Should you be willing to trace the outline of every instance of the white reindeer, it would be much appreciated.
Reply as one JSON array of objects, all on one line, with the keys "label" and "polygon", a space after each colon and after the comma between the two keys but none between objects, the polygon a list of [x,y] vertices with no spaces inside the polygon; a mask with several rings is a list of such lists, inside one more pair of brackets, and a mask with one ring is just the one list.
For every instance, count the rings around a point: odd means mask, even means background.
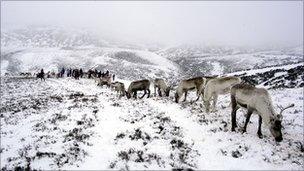
[{"label": "white reindeer", "polygon": [[158,89],[158,93],[160,97],[162,97],[162,93],[164,93],[168,98],[170,91],[171,87],[167,86],[167,85],[164,80],[165,79],[157,78],[154,81],[154,94],[156,97],[156,89]]},{"label": "white reindeer", "polygon": [[207,112],[209,113],[210,109],[210,101],[213,100],[213,107],[212,111],[215,111],[216,109],[216,105],[218,97],[218,95],[225,94],[229,93],[232,86],[241,82],[241,80],[240,78],[231,76],[232,77],[220,77],[212,79],[209,81],[207,83],[204,90],[203,102]]},{"label": "white reindeer", "polygon": [[110,87],[111,83],[111,77],[106,77],[108,76],[104,77],[101,77],[97,79],[98,81],[97,87],[98,86],[104,87],[103,86],[103,85],[107,85],[105,86]]},{"label": "white reindeer", "polygon": [[236,113],[239,108],[243,107],[247,109],[247,114],[245,124],[243,128],[243,132],[246,132],[247,125],[249,121],[251,116],[255,111],[259,116],[259,124],[257,133],[259,138],[262,138],[261,128],[262,120],[266,126],[268,126],[271,133],[274,137],[277,142],[283,141],[281,130],[282,126],[281,127],[282,112],[286,109],[294,106],[294,104],[290,105],[285,108],[281,108],[281,111],[278,115],[274,110],[271,98],[267,90],[263,88],[257,88],[251,85],[245,84],[236,84],[231,89],[231,97],[232,109],[231,116],[232,126],[231,130],[234,131],[237,126],[236,121]]},{"label": "white reindeer", "polygon": [[115,88],[114,89],[118,94],[119,92],[119,97],[121,97],[125,95],[125,90],[126,92],[125,88],[124,83],[116,81],[117,82],[111,83],[111,88]]}]

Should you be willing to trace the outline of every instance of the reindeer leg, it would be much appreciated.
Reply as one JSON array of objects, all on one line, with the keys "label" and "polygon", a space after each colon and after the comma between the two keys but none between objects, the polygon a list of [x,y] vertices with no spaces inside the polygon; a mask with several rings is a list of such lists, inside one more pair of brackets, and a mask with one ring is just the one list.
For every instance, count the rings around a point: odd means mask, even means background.
[{"label": "reindeer leg", "polygon": [[249,107],[247,112],[245,124],[243,129],[243,133],[245,133],[247,128],[248,123],[253,112],[254,111],[250,108]]},{"label": "reindeer leg", "polygon": [[147,89],[148,93],[147,99],[148,98],[150,97],[150,89]]},{"label": "reindeer leg", "polygon": [[216,105],[218,97],[217,93],[216,95],[215,93],[213,96],[213,107],[212,111],[215,112],[216,110]]},{"label": "reindeer leg", "polygon": [[258,132],[257,133],[259,138],[262,138],[263,134],[262,136],[261,130],[262,118],[259,114],[259,121]]},{"label": "reindeer leg", "polygon": [[184,103],[186,100],[188,92],[186,90],[185,92],[185,97],[183,101]]},{"label": "reindeer leg", "polygon": [[144,94],[139,98],[142,99],[146,94],[146,90],[144,90]]},{"label": "reindeer leg", "polygon": [[156,86],[154,86],[154,95],[156,98]]},{"label": "reindeer leg", "polygon": [[198,101],[202,92],[202,85],[198,87],[197,93],[197,97],[196,101]]},{"label": "reindeer leg", "polygon": [[232,109],[231,114],[231,120],[232,126],[231,131],[235,131],[236,126],[237,128],[236,119],[236,113],[239,107],[238,108],[236,100],[234,96],[231,96]]},{"label": "reindeer leg", "polygon": [[204,86],[201,90],[201,93],[203,99],[204,97]]},{"label": "reindeer leg", "polygon": [[161,98],[162,96],[161,89],[159,87],[158,89],[158,93]]},{"label": "reindeer leg", "polygon": [[133,96],[136,100],[137,98],[137,91],[134,91],[133,94]]}]

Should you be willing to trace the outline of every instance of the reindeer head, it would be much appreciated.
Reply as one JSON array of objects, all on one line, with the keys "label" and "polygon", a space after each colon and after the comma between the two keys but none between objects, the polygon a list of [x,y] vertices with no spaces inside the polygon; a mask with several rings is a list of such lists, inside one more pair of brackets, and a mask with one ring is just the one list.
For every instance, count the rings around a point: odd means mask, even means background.
[{"label": "reindeer head", "polygon": [[175,102],[178,103],[180,98],[179,93],[177,91],[175,94]]},{"label": "reindeer head", "polygon": [[129,92],[125,91],[126,96],[129,100],[131,98],[131,94]]},{"label": "reindeer head", "polygon": [[165,94],[168,98],[169,96],[169,92],[170,94],[171,87],[167,87],[165,91]]},{"label": "reindeer head", "polygon": [[294,104],[292,104],[284,108],[282,106],[278,106],[281,110],[279,114],[270,119],[270,130],[271,134],[276,138],[274,139],[278,142],[281,142],[283,139],[281,130],[282,128],[281,121],[282,123],[282,112],[287,109],[294,106]]},{"label": "reindeer head", "polygon": [[275,141],[280,142],[283,140],[281,129],[282,129],[281,120],[277,118],[273,118],[275,119],[271,119],[270,122],[270,131],[273,136],[274,136],[275,140]]}]

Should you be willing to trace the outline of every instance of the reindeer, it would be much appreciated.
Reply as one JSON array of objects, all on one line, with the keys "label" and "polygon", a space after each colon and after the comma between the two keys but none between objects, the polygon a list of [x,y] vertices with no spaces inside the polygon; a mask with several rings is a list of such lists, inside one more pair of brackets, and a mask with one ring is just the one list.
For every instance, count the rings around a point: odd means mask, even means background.
[{"label": "reindeer", "polygon": [[161,98],[162,96],[162,91],[168,98],[170,91],[171,87],[167,86],[164,80],[165,79],[157,78],[154,81],[154,93],[156,97],[156,88],[158,88],[158,93]]},{"label": "reindeer", "polygon": [[98,84],[100,82],[100,78],[96,77],[93,75],[92,74],[90,78],[93,78],[94,82]]},{"label": "reindeer", "polygon": [[98,82],[97,86],[101,86],[102,88],[103,85],[107,85],[105,86],[110,87],[111,83],[111,77],[102,77],[98,79],[97,78]]},{"label": "reindeer", "polygon": [[146,79],[143,80],[140,80],[131,82],[131,83],[128,88],[128,91],[126,91],[126,95],[128,99],[130,99],[133,92],[133,97],[136,98],[137,98],[137,91],[139,91],[143,90],[144,92],[143,96],[139,98],[143,98],[147,93],[148,90],[148,94],[147,98],[151,97],[150,96],[150,88],[149,90],[150,85],[150,81]]},{"label": "reindeer", "polygon": [[119,97],[120,96],[121,97],[125,95],[125,88],[124,83],[116,81],[117,82],[111,83],[111,88],[115,88],[113,89],[118,93],[120,93]]},{"label": "reindeer", "polygon": [[206,78],[202,77],[196,77],[194,78],[189,79],[185,80],[182,80],[179,85],[176,91],[175,96],[175,102],[178,103],[180,98],[181,98],[184,92],[185,96],[185,97],[183,101],[186,101],[186,98],[189,90],[197,89],[197,97],[196,101],[200,99],[199,98],[201,94],[206,81]]},{"label": "reindeer", "polygon": [[263,88],[257,88],[251,85],[247,84],[235,84],[231,89],[231,97],[232,109],[231,116],[232,126],[231,130],[234,131],[237,126],[236,121],[236,113],[239,108],[242,107],[247,109],[247,114],[245,124],[242,131],[243,133],[246,132],[247,125],[253,112],[257,113],[259,116],[259,124],[257,134],[259,138],[262,138],[261,127],[262,121],[264,121],[264,124],[269,127],[270,132],[275,137],[275,141],[279,142],[283,140],[281,130],[282,127],[281,122],[282,116],[282,112],[287,109],[294,106],[294,104],[288,106],[284,108],[281,108],[281,112],[277,115],[273,107],[271,98],[267,90]]},{"label": "reindeer", "polygon": [[237,77],[217,77],[219,78],[214,78],[209,81],[206,85],[204,91],[203,102],[206,109],[206,112],[209,113],[210,109],[210,101],[213,100],[213,107],[212,111],[215,111],[216,109],[216,105],[218,97],[218,95],[225,94],[229,93],[232,86],[241,82],[241,79]]}]

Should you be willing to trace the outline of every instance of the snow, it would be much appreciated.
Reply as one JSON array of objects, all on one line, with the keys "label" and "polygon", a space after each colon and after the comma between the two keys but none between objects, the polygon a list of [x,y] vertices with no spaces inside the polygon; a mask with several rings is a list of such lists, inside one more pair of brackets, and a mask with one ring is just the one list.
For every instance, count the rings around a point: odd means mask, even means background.
[{"label": "snow", "polygon": [[254,75],[254,74],[266,72],[271,70],[280,69],[286,69],[286,70],[297,67],[298,66],[303,66],[304,64],[302,61],[301,63],[293,64],[286,65],[282,66],[268,67],[267,67],[260,69],[251,69],[253,70],[240,71],[226,74],[227,76],[236,75],[241,75],[246,73],[246,75]]},{"label": "snow", "polygon": [[[269,90],[276,111],[280,111],[277,105],[287,106],[292,102],[296,106],[283,112],[283,141],[277,144],[266,126],[262,125],[263,140],[256,136],[258,116],[254,115],[248,125],[247,133],[242,134],[240,129],[244,124],[246,110],[240,109],[237,114],[238,128],[236,132],[231,132],[229,94],[219,96],[216,112],[207,114],[201,100],[194,102],[196,92],[190,92],[186,102],[174,103],[174,90],[170,93],[170,97],[155,97],[152,83],[150,87],[152,97],[140,99],[119,98],[118,94],[109,88],[96,86],[95,80],[85,79],[75,80],[70,78],[48,79],[44,82],[34,78],[20,77],[1,77],[1,115],[1,157],[0,161],[2,170],[25,169],[28,165],[31,169],[48,170],[168,170],[175,168],[189,168],[199,170],[303,170],[304,161],[303,134],[303,88]],[[39,28],[33,31],[27,29],[20,33],[6,31],[1,34],[1,75],[14,69],[14,73],[23,72],[36,72],[42,68],[46,71],[56,71],[62,66],[88,69],[92,67],[106,68],[115,73],[117,80],[123,82],[127,88],[134,79],[163,77],[173,82],[187,75],[200,74],[210,68],[210,75],[224,75],[227,70],[244,69],[289,63],[302,62],[296,64],[247,70],[226,74],[231,75],[247,74],[252,75],[275,69],[289,69],[303,65],[303,47],[297,47],[284,52],[275,50],[261,51],[211,47],[204,49],[194,47],[168,48],[153,52],[136,48],[131,45],[121,45],[90,37],[88,33],[75,30],[65,32],[61,29]],[[196,66],[201,72],[186,73],[188,68],[196,70]],[[284,72],[275,73],[275,78],[287,73]],[[207,62],[211,68],[201,67]]]},{"label": "snow", "polygon": [[[115,72],[123,72],[119,69],[118,65],[121,67],[126,67],[131,70],[133,69],[142,70],[142,74],[146,72],[150,74],[151,78],[154,77],[161,72],[165,74],[171,73],[175,74],[178,73],[178,68],[172,62],[165,58],[153,53],[154,52],[136,50],[119,48],[98,48],[94,47],[84,46],[85,47],[80,47],[68,49],[56,48],[28,48],[17,53],[14,53],[18,50],[8,49],[4,54],[12,53],[9,58],[8,62],[1,59],[2,71],[3,73],[8,72],[20,73],[21,72],[37,72],[42,68],[46,71],[44,72],[53,71],[57,72],[61,67],[79,67],[83,68],[87,70],[94,67],[102,67],[106,66],[111,70]],[[115,54],[120,52],[129,52],[136,55],[133,60],[132,56],[128,60],[116,58]],[[14,66],[16,69],[13,71],[9,70],[7,66]],[[147,61],[150,63],[143,63]]]},{"label": "snow", "polygon": [[9,66],[9,61],[5,60],[2,60],[1,63],[1,76],[5,76],[4,75],[7,70],[8,64]]},{"label": "snow", "polygon": [[224,69],[223,68],[220,64],[219,62],[212,62],[213,69],[211,73],[211,75],[222,75],[224,73]]},{"label": "snow", "polygon": [[[247,133],[231,132],[229,99],[229,95],[220,96],[217,106],[218,112],[206,114],[201,101],[195,102],[190,101],[178,104],[173,101],[174,94],[171,93],[170,97],[155,97],[139,99],[127,99],[123,97],[119,99],[115,92],[105,87],[97,87],[93,80],[85,79],[76,80],[68,78],[58,79],[48,79],[44,82],[36,79],[1,78],[1,115],[2,132],[1,137],[1,167],[13,168],[17,166],[27,166],[26,158],[30,158],[30,165],[32,169],[95,170],[121,169],[142,170],[168,170],[173,168],[212,169],[239,170],[237,169],[288,170],[295,169],[300,171],[303,167],[303,153],[298,143],[303,143],[303,88],[294,89],[272,90],[270,92],[275,105],[287,106],[290,102],[295,103],[295,107],[284,112],[283,128],[284,140],[280,143],[276,143],[267,128],[263,124],[262,131],[264,138],[260,139],[256,136],[258,116],[253,116],[248,126]],[[239,127],[244,124],[244,116],[245,110],[240,110],[237,115]],[[190,92],[188,100],[195,100],[195,92]],[[130,80],[120,80],[128,87]],[[65,164],[66,158],[62,154],[68,155],[68,160]],[[236,157],[231,156],[235,153]],[[73,130],[77,132],[72,134]]]}]

